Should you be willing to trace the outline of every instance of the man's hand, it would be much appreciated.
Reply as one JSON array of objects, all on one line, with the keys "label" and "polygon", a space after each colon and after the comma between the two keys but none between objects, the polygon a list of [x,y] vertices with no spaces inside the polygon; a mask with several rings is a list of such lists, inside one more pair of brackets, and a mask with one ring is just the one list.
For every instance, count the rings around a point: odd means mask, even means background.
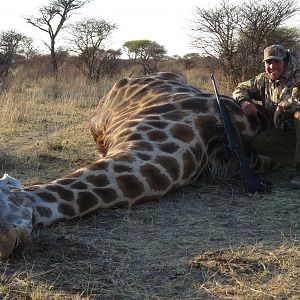
[{"label": "man's hand", "polygon": [[241,108],[245,115],[246,114],[248,116],[252,115],[256,115],[258,110],[257,109],[256,107],[251,101],[247,100],[243,100],[240,104]]},{"label": "man's hand", "polygon": [[276,111],[274,113],[273,118],[273,122],[276,128],[277,127],[278,127],[280,121],[283,117],[284,110],[283,109],[283,108],[278,106],[276,109]]}]

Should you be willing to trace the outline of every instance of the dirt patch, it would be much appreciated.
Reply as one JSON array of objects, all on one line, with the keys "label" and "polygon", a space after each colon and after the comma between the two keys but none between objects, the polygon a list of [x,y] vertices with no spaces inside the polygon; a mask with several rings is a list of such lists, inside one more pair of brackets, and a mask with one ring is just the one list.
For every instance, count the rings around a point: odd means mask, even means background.
[{"label": "dirt patch", "polygon": [[59,299],[248,299],[297,299],[300,295],[299,287],[295,283],[299,278],[300,255],[299,240],[300,227],[299,220],[299,192],[287,189],[286,184],[289,177],[289,170],[280,170],[269,177],[276,185],[271,193],[260,197],[246,197],[239,179],[215,183],[203,180],[167,195],[157,203],[149,203],[129,208],[101,211],[83,219],[57,225],[35,231],[31,243],[25,253],[16,255],[1,267],[6,288],[2,291],[2,295],[10,293],[10,299],[17,299],[24,286],[15,287],[16,276],[20,283],[30,279],[34,283],[31,290],[35,291],[42,287],[48,287],[49,300],[58,295]]}]

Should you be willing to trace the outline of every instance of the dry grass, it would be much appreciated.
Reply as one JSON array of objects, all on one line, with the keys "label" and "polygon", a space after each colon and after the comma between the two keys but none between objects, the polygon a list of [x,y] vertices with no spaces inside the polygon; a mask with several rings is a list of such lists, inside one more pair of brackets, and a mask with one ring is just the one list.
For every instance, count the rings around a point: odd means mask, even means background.
[{"label": "dry grass", "polygon": [[[130,208],[100,211],[88,217],[34,231],[31,243],[24,253],[17,253],[7,261],[0,263],[0,299],[12,300],[27,299],[37,300],[44,299],[83,300],[106,299],[286,299],[292,300],[300,299],[300,254],[299,191],[289,190],[286,185],[293,173],[288,169],[282,169],[272,174],[266,174],[264,178],[272,181],[274,185],[272,193],[259,197],[246,197],[239,179],[214,182],[206,179],[167,195],[158,203],[150,203]],[[9,90],[0,96],[0,173],[6,172],[27,184],[42,182],[58,177],[95,159],[97,152],[87,127],[87,122],[99,98],[110,86],[114,80],[96,85],[86,82],[79,77],[72,81],[63,77],[58,84],[48,78],[31,81],[18,77]],[[203,78],[198,87],[203,89],[209,84],[207,73],[190,69],[187,73],[187,78]]]},{"label": "dry grass", "polygon": [[299,299],[300,293],[299,279],[300,277],[300,269],[299,262],[300,256],[299,241],[294,241],[295,243],[291,243],[283,244],[277,247],[269,249],[260,244],[248,247],[221,250],[217,251],[204,252],[192,261],[192,265],[205,274],[206,278],[203,282],[196,284],[197,288],[202,289],[213,295],[224,295],[223,298],[232,299],[242,299],[240,298],[255,299],[259,298],[268,299]]}]

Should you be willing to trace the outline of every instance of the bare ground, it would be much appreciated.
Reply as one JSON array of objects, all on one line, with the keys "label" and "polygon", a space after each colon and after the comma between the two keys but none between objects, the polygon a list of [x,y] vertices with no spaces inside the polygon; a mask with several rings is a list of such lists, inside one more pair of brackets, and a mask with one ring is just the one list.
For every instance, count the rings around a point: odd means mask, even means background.
[{"label": "bare ground", "polygon": [[[151,203],[130,208],[101,211],[83,219],[57,225],[34,232],[32,242],[23,254],[17,254],[8,261],[1,264],[2,282],[7,286],[2,292],[3,297],[9,295],[6,299],[32,299],[19,297],[33,292],[39,289],[45,289],[47,297],[42,299],[77,299],[76,297],[91,299],[300,299],[300,276],[299,220],[300,204],[298,191],[290,191],[285,186],[285,182],[278,184],[272,193],[261,197],[245,197],[240,183],[236,180],[227,184],[201,181],[191,186],[183,188],[166,196],[158,203]],[[272,180],[283,177],[282,171],[272,176]],[[280,281],[274,289],[271,283],[275,280]],[[292,266],[283,267],[293,258]]]}]

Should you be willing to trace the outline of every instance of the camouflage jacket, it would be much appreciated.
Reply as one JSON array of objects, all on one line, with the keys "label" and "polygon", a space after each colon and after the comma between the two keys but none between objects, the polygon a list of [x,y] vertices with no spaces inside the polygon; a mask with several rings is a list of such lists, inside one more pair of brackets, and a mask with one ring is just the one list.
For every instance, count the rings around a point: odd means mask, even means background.
[{"label": "camouflage jacket", "polygon": [[292,53],[288,52],[288,63],[283,75],[279,80],[273,81],[269,78],[265,72],[259,74],[255,77],[247,81],[240,83],[233,92],[233,99],[239,103],[244,100],[250,100],[255,103],[260,104],[274,112],[277,106],[283,107],[285,114],[285,120],[281,127],[289,128],[293,126],[293,115],[296,111],[300,111],[300,70],[298,67],[296,56]]}]

